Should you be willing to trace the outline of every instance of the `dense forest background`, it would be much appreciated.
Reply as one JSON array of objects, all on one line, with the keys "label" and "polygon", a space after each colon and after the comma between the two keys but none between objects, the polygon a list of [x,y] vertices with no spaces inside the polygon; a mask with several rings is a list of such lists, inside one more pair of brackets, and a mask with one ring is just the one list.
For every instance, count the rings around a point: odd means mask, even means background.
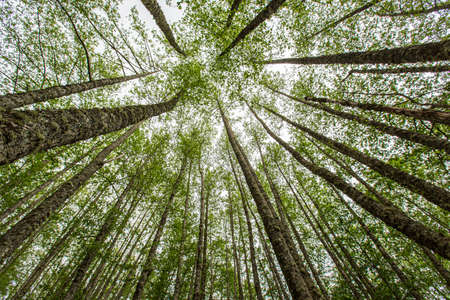
[{"label": "dense forest background", "polygon": [[448,169],[450,110],[449,102],[449,2],[436,0],[335,1],[327,0],[153,0],[131,1],[109,0],[54,0],[48,1],[0,0],[0,298],[8,299],[448,299],[450,288],[450,259]]}]

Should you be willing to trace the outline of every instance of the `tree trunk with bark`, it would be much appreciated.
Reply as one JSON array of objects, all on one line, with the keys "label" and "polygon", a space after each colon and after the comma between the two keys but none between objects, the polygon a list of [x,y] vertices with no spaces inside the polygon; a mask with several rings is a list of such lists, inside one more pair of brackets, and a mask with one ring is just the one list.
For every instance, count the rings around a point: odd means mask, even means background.
[{"label": "tree trunk with bark", "polygon": [[240,260],[237,253],[237,249],[236,245],[234,229],[234,218],[232,201],[230,195],[229,197],[229,212],[230,224],[231,232],[232,246],[234,262],[235,267],[236,271],[236,278],[238,285],[238,299],[243,300],[244,298],[241,277]]},{"label": "tree trunk with bark", "polygon": [[107,156],[120,145],[139,128],[140,123],[137,123],[118,138],[111,144],[102,150],[87,166],[65,183],[60,186],[53,194],[46,199],[37,207],[30,212],[21,220],[0,237],[0,256],[3,260],[10,255],[14,249],[18,248],[25,239],[35,231],[60,208],[66,203],[68,199],[78,191],[103,165]]},{"label": "tree trunk with bark", "polygon": [[19,93],[2,95],[0,97],[0,107],[9,110],[32,104],[44,102],[49,100],[82,92],[94,89],[112,85],[140,78],[142,78],[154,73],[155,72],[146,72],[139,74],[112,78],[108,78],[79,83],[65,85],[63,86],[55,86],[43,89]]},{"label": "tree trunk with bark", "polygon": [[233,175],[235,179],[236,185],[237,185],[241,196],[242,204],[244,209],[244,213],[247,225],[247,229],[249,237],[250,258],[251,262],[252,271],[253,277],[253,282],[255,289],[256,296],[257,300],[263,300],[263,298],[260,280],[258,275],[258,271],[256,261],[256,256],[254,244],[253,230],[252,227],[247,206],[247,197],[243,188],[240,180],[237,175],[237,174],[230,154],[228,150],[228,155]]},{"label": "tree trunk with bark", "polygon": [[286,0],[271,0],[265,8],[244,28],[230,44],[225,50],[223,50],[219,57],[223,56],[227,53],[233,48],[248,35],[257,27],[262,23],[272,17],[281,6]]},{"label": "tree trunk with bark", "polygon": [[190,164],[188,176],[187,187],[184,208],[184,213],[183,220],[181,237],[179,253],[178,258],[177,271],[176,276],[173,296],[173,300],[178,300],[180,296],[182,284],[181,279],[181,271],[183,264],[184,249],[184,245],[186,237],[186,230],[187,216],[189,207],[190,189],[191,168],[191,164]]},{"label": "tree trunk with bark", "polygon": [[302,275],[298,269],[294,259],[291,254],[283,236],[280,220],[273,214],[269,207],[269,198],[258,179],[245,154],[236,139],[227,119],[224,114],[221,107],[219,106],[223,122],[225,126],[230,143],[237,158],[245,177],[247,184],[252,195],[264,224],[265,229],[268,235],[277,258],[288,285],[290,291],[293,298],[313,299],[309,292],[308,288]]},{"label": "tree trunk with bark", "polygon": [[415,73],[434,73],[445,72],[450,71],[450,66],[448,65],[439,65],[437,66],[412,67],[406,67],[390,69],[354,69],[349,72],[348,76],[354,74],[392,74]]},{"label": "tree trunk with bark", "polygon": [[200,196],[200,204],[199,229],[197,243],[197,247],[195,269],[195,273],[193,297],[194,300],[198,300],[202,299],[201,283],[201,279],[203,258],[203,250],[204,246],[203,241],[205,218],[205,188],[204,175],[199,162],[200,183],[201,187]]},{"label": "tree trunk with bark", "polygon": [[326,64],[399,64],[408,63],[427,62],[444,61],[450,59],[450,40],[444,40],[442,41],[415,45],[395,48],[370,51],[350,52],[332,55],[326,55],[314,57],[290,58],[277,59],[263,62],[266,64],[299,64],[303,65]]},{"label": "tree trunk with bark", "polygon": [[17,159],[38,151],[44,151],[51,148],[74,143],[86,139],[116,131],[150,118],[172,110],[177,103],[182,93],[181,91],[169,101],[151,105],[138,105],[113,108],[73,109],[20,111],[0,112],[0,165],[12,162]]},{"label": "tree trunk with bark", "polygon": [[175,39],[172,30],[167,22],[163,12],[156,0],[142,0],[142,2],[147,9],[152,15],[156,23],[161,30],[171,46],[179,53],[185,57],[187,56],[185,52],[180,48]]},{"label": "tree trunk with bark", "polygon": [[82,283],[88,269],[95,257],[102,246],[105,240],[111,231],[119,216],[122,205],[126,197],[133,187],[134,183],[134,178],[131,178],[128,184],[124,190],[120,195],[118,199],[114,205],[109,211],[106,217],[104,222],[94,239],[91,246],[86,249],[86,253],[80,264],[78,266],[74,274],[74,276],[69,288],[64,298],[66,300],[71,300],[75,298],[79,292],[82,287]]}]

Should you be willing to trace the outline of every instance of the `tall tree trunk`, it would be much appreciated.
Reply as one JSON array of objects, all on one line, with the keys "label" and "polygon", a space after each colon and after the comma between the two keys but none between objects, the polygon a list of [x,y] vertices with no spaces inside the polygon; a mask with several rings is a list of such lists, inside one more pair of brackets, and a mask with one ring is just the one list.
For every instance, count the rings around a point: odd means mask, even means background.
[{"label": "tall tree trunk", "polygon": [[312,221],[311,217],[309,215],[303,206],[297,194],[294,190],[290,184],[289,186],[291,191],[295,198],[300,209],[310,225],[319,240],[325,249],[327,253],[332,260],[336,267],[338,271],[350,289],[355,298],[360,300],[364,298],[362,296],[352,281],[349,274],[347,273],[348,269],[341,263],[337,256],[337,250],[336,250],[321,226],[316,220]]},{"label": "tall tree trunk", "polygon": [[382,0],[376,0],[371,2],[370,2],[354,10],[335,21],[327,25],[322,29],[312,34],[311,36],[307,37],[307,39],[311,39],[330,29],[331,28],[335,27],[346,20],[351,18],[356,15],[370,8]]},{"label": "tall tree trunk", "polygon": [[67,241],[72,237],[74,232],[87,213],[89,212],[92,207],[94,203],[96,203],[106,189],[104,189],[97,194],[97,196],[90,203],[88,206],[78,212],[71,222],[66,228],[63,235],[54,243],[45,256],[39,262],[25,280],[20,286],[14,295],[10,300],[15,300],[24,299],[26,294],[34,283],[38,279],[48,266],[52,260],[63,248]]},{"label": "tall tree trunk", "polygon": [[367,155],[360,151],[354,149],[332,139],[318,133],[302,125],[290,120],[267,107],[263,106],[264,108],[291,125],[339,152],[352,158],[369,167],[377,172],[381,175],[386,177],[392,180],[414,192],[421,195],[431,202],[445,210],[450,211],[450,192],[413,175],[412,175],[390,165],[376,158]]},{"label": "tall tree trunk", "polygon": [[241,219],[241,215],[242,214],[238,213],[239,237],[239,241],[243,250],[244,256],[244,262],[246,275],[248,298],[250,299],[254,299],[250,279],[250,272],[248,264],[248,258],[247,253],[244,236],[243,233],[243,227]]},{"label": "tall tree trunk", "polygon": [[[264,172],[268,181],[270,189],[274,197],[278,213],[283,229],[284,237],[287,244],[290,252],[296,263],[308,287],[309,291],[311,295],[314,299],[320,299],[321,295],[314,284],[309,273],[306,268],[303,261],[298,253],[291,235],[291,232],[287,224],[286,218],[283,213],[281,196],[280,195],[278,189],[273,181],[266,164],[261,148],[258,138],[255,135],[255,139],[260,156]],[[276,214],[274,210],[273,212],[274,216]]]},{"label": "tall tree trunk", "polygon": [[273,89],[272,90],[279,94],[283,95],[293,100],[317,109],[327,112],[332,115],[345,119],[359,123],[364,125],[371,126],[380,131],[384,133],[427,146],[434,149],[442,149],[450,154],[450,142],[444,139],[439,138],[408,130],[403,129],[361,117],[353,114],[335,110],[328,107],[324,105],[320,105],[309,101],[298,98]]},{"label": "tall tree trunk", "polygon": [[256,256],[254,244],[253,232],[248,210],[247,205],[247,197],[241,183],[240,179],[238,178],[230,152],[228,150],[228,155],[230,164],[234,178],[239,190],[246,220],[249,239],[250,257],[252,269],[253,279],[253,283],[255,288],[256,296],[257,300],[264,300],[262,293],[261,284],[259,279],[257,266],[256,261]]},{"label": "tall tree trunk", "polygon": [[186,193],[184,208],[184,212],[181,237],[178,257],[178,261],[176,277],[173,296],[173,300],[178,300],[180,296],[182,284],[181,279],[181,271],[183,264],[184,249],[184,245],[186,237],[186,230],[187,216],[189,207],[190,189],[191,168],[191,164],[190,164],[188,176],[187,186]]},{"label": "tall tree trunk", "polygon": [[[322,293],[325,298],[330,299],[330,297],[320,277],[318,272],[313,263],[309,255],[301,237],[292,220],[287,211],[286,207],[282,206],[283,212],[292,230],[303,255],[304,256],[313,275],[315,280],[319,287]],[[282,176],[291,190],[292,190],[292,186],[290,186],[290,183],[279,165],[275,160],[276,165]]]},{"label": "tall tree trunk", "polygon": [[293,298],[312,299],[305,281],[294,260],[284,239],[280,221],[272,212],[269,207],[269,198],[258,179],[256,174],[242,149],[236,139],[227,119],[224,114],[221,107],[219,106],[223,122],[225,126],[230,143],[237,158],[245,177],[247,184],[252,195],[264,224],[264,226],[276,255],[292,296]]},{"label": "tall tree trunk", "polygon": [[450,53],[448,50],[450,46],[450,40],[442,40],[444,41],[428,43],[396,48],[371,51],[355,52],[350,52],[332,55],[326,55],[314,57],[291,58],[277,59],[263,62],[266,64],[299,64],[303,65],[324,64],[398,64],[424,62],[444,61],[450,59]]},{"label": "tall tree trunk", "polygon": [[286,150],[302,165],[314,174],[322,178],[343,192],[357,204],[375,217],[381,220],[387,225],[401,232],[412,240],[423,246],[435,251],[445,258],[450,259],[450,238],[442,234],[429,229],[419,222],[412,219],[395,206],[389,206],[383,203],[377,202],[357,189],[350,185],[337,175],[325,168],[316,165],[307,160],[298,152],[283,140],[272,132],[253,110],[250,108],[269,135]]},{"label": "tall tree trunk", "polygon": [[392,74],[415,73],[432,73],[445,72],[450,71],[450,66],[448,65],[439,65],[437,66],[414,67],[405,67],[390,69],[354,69],[350,71],[348,75],[355,74]]},{"label": "tall tree trunk", "polygon": [[177,103],[182,93],[180,92],[169,101],[151,105],[138,105],[115,108],[74,109],[52,110],[43,110],[21,111],[0,112],[0,165],[12,162],[17,159],[37,151],[43,151],[51,148],[69,144],[119,130],[139,122],[172,110]]},{"label": "tall tree trunk", "polygon": [[55,86],[43,89],[19,93],[2,95],[0,97],[0,107],[8,110],[21,107],[26,105],[44,102],[45,101],[86,91],[132,80],[145,77],[155,72],[146,72],[139,74],[112,78],[108,78],[61,86]]},{"label": "tall tree trunk", "polygon": [[255,222],[259,236],[260,242],[261,245],[262,243],[264,253],[266,257],[268,264],[273,276],[274,280],[276,284],[279,296],[286,300],[290,298],[287,293],[282,282],[282,280],[279,274],[275,264],[274,260],[267,244],[264,238],[263,232],[259,224],[255,215],[249,206],[248,207],[249,209],[255,221]]},{"label": "tall tree trunk", "polygon": [[200,294],[200,299],[205,299],[206,295],[206,282],[208,270],[207,243],[208,245],[208,225],[209,207],[210,189],[208,189],[205,200],[205,204],[206,206],[205,210],[204,225],[203,239],[202,260],[201,269],[200,286],[201,296]]},{"label": "tall tree trunk", "polygon": [[157,231],[153,240],[152,245],[148,253],[145,261],[143,265],[143,269],[139,277],[134,294],[132,300],[139,300],[143,298],[144,287],[147,282],[148,278],[151,274],[153,270],[153,259],[156,253],[168,216],[170,210],[178,187],[182,179],[184,171],[186,167],[187,158],[184,156],[182,164],[176,179],[173,185],[171,193],[168,199],[168,201],[160,220]]},{"label": "tall tree trunk", "polygon": [[390,17],[405,16],[410,17],[419,15],[424,14],[428,14],[433,12],[437,12],[437,11],[450,9],[450,4],[444,4],[440,5],[436,5],[433,7],[428,9],[418,10],[414,10],[406,11],[395,13],[377,13],[378,16],[386,17]]},{"label": "tall tree trunk", "polygon": [[[356,275],[363,285],[367,293],[373,298],[375,298],[375,288],[363,272],[360,267],[355,261],[352,256],[336,235],[327,220],[322,211],[322,210],[317,202],[310,194],[306,189],[300,181],[299,183],[303,191],[313,204],[317,211],[319,218],[328,230],[338,247],[341,251],[355,273]],[[312,215],[313,213],[305,202],[305,207],[309,210]]]},{"label": "tall tree trunk", "polygon": [[204,175],[199,162],[199,169],[201,190],[200,193],[200,205],[199,224],[199,228],[197,244],[197,248],[195,266],[195,274],[193,296],[193,300],[198,300],[202,299],[201,283],[201,279],[203,258],[203,248],[204,246],[203,241],[205,217],[205,188]]},{"label": "tall tree trunk", "polygon": [[233,2],[230,9],[227,19],[225,27],[223,30],[224,31],[231,26],[232,20],[234,16],[237,11],[239,6],[242,1],[243,0],[233,0]]},{"label": "tall tree trunk", "polygon": [[64,298],[66,300],[71,300],[75,298],[79,292],[84,278],[88,269],[102,246],[105,240],[111,231],[119,216],[122,205],[126,197],[133,187],[134,183],[134,178],[131,178],[128,184],[122,193],[121,193],[113,207],[109,211],[104,222],[94,239],[91,246],[87,249],[84,257],[81,262],[78,266],[76,270],[70,286]]},{"label": "tall tree trunk", "polygon": [[450,124],[450,113],[448,112],[434,110],[428,109],[409,109],[397,107],[387,106],[382,104],[372,103],[362,103],[354,102],[346,100],[333,100],[326,98],[308,97],[304,99],[311,102],[338,104],[349,107],[355,107],[363,110],[370,111],[386,112],[388,113],[400,115],[420,120],[426,120],[435,123]]},{"label": "tall tree trunk", "polygon": [[229,212],[230,224],[231,232],[232,246],[234,262],[235,267],[236,271],[236,278],[238,285],[238,299],[243,300],[244,298],[241,277],[240,260],[237,253],[237,249],[236,245],[234,229],[234,218],[232,201],[230,193],[229,194]]},{"label": "tall tree trunk", "polygon": [[55,192],[46,199],[37,207],[30,212],[21,220],[0,237],[0,256],[2,261],[11,254],[14,249],[18,248],[25,239],[35,231],[56,211],[64,205],[70,197],[100,169],[103,165],[107,156],[120,145],[139,128],[140,123],[137,123],[128,130],[108,146],[98,153],[96,157],[84,168],[81,171],[59,187]]},{"label": "tall tree trunk", "polygon": [[267,20],[271,18],[286,0],[271,0],[264,9],[260,12],[258,14],[237,36],[230,44],[219,56],[220,57],[227,53],[233,48],[249,34],[257,27],[262,23]]},{"label": "tall tree trunk", "polygon": [[184,51],[180,47],[177,43],[174,37],[172,30],[167,22],[162,10],[156,0],[141,0],[141,1],[147,9],[152,15],[156,23],[161,30],[171,46],[179,53],[185,57],[187,56]]}]

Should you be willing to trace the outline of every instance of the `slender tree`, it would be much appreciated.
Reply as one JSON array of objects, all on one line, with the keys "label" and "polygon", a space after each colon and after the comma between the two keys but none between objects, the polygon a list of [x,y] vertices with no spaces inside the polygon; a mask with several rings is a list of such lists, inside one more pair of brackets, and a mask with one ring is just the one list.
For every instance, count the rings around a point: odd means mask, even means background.
[{"label": "slender tree", "polygon": [[229,141],[244,174],[247,184],[252,195],[264,224],[265,229],[268,235],[276,255],[292,296],[294,298],[312,299],[305,281],[297,267],[295,262],[284,239],[281,226],[280,221],[272,212],[269,207],[270,203],[268,196],[264,190],[248,160],[236,139],[227,119],[224,114],[221,107],[219,106],[222,119],[225,126]]},{"label": "slender tree", "polygon": [[60,86],[55,86],[43,89],[19,93],[2,95],[0,97],[0,107],[8,110],[21,107],[32,104],[44,102],[50,100],[98,88],[100,88],[136,79],[145,77],[156,72],[146,72],[140,74],[124,76],[112,78],[108,78]]},{"label": "slender tree", "polygon": [[357,74],[393,74],[416,73],[433,73],[446,72],[450,71],[450,65],[438,65],[436,66],[431,66],[409,67],[394,68],[384,69],[352,69],[348,75]]},{"label": "slender tree", "polygon": [[178,258],[177,272],[175,282],[173,298],[174,300],[178,300],[180,296],[182,283],[181,280],[181,271],[183,264],[183,259],[185,247],[186,234],[186,230],[187,216],[189,207],[190,189],[191,167],[191,163],[190,163],[188,175],[187,185],[186,192],[184,208],[183,222],[181,232],[181,238],[179,251]]},{"label": "slender tree", "polygon": [[436,5],[428,9],[424,9],[420,10],[416,9],[416,10],[405,11],[393,13],[377,13],[378,16],[387,17],[397,17],[399,16],[412,17],[420,15],[428,14],[433,12],[437,12],[442,10],[446,10],[450,9],[450,4],[443,4],[441,5]]},{"label": "slender tree", "polygon": [[233,2],[230,8],[226,23],[224,30],[224,31],[231,26],[231,25],[233,18],[237,11],[242,0],[233,0]]}]

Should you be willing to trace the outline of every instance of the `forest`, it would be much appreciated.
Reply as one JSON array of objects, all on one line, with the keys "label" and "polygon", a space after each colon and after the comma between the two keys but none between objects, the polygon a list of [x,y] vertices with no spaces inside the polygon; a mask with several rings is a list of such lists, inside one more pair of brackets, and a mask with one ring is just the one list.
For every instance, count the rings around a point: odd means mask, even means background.
[{"label": "forest", "polygon": [[136,299],[242,299],[324,299],[372,299],[417,300],[450,298],[450,191],[449,187],[450,65],[450,2],[440,0],[2,0],[0,10],[0,299]]}]

